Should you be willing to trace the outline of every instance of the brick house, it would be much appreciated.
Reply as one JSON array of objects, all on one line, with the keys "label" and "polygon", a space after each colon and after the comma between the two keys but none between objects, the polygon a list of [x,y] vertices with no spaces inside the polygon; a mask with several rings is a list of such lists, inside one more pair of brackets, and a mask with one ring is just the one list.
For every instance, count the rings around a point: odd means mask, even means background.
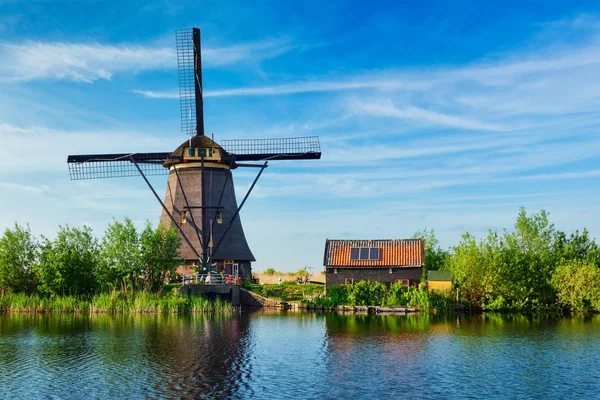
[{"label": "brick house", "polygon": [[416,285],[420,282],[423,271],[424,257],[424,251],[423,240],[417,239],[369,240],[334,240],[326,239],[324,258],[326,291],[334,285],[352,283],[362,280],[378,281],[388,285],[399,280],[406,285]]}]

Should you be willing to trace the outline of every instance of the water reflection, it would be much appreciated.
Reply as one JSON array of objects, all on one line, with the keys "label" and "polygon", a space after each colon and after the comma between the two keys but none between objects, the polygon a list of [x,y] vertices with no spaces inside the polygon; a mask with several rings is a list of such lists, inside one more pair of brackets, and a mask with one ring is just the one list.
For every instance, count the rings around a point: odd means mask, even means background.
[{"label": "water reflection", "polygon": [[600,316],[569,318],[515,315],[430,315],[388,316],[263,311],[226,317],[186,316],[35,315],[19,314],[0,315],[0,398],[257,398],[420,398],[551,398],[594,397],[600,389],[600,339]]},{"label": "water reflection", "polygon": [[133,398],[175,396],[193,397],[214,396],[230,397],[235,394],[244,378],[245,341],[249,318],[201,317],[97,315],[92,317],[76,315],[24,315],[12,314],[0,317],[0,398],[7,394],[18,398],[46,397],[50,394],[70,398],[122,396],[125,392]]}]

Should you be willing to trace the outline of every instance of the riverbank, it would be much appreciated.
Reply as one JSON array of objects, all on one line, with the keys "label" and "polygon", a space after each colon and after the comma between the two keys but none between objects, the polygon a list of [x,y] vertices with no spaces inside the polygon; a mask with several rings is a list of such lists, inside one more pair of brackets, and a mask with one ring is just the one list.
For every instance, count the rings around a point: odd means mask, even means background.
[{"label": "riverbank", "polygon": [[371,308],[377,312],[397,312],[404,313],[408,310],[437,311],[452,311],[458,306],[452,298],[451,293],[431,292],[424,288],[422,289],[404,286],[400,283],[394,283],[389,288],[379,282],[361,281],[354,284],[334,286],[325,293],[325,285],[299,285],[292,283],[261,285],[244,285],[246,289],[271,300],[277,300],[281,302],[283,308],[311,309],[334,311],[352,311],[359,310],[364,311]]},{"label": "riverbank", "polygon": [[22,293],[12,294],[6,294],[0,297],[0,312],[6,313],[10,312],[25,313],[49,313],[53,312],[76,313],[120,313],[143,314],[180,314],[203,313],[221,313],[232,314],[236,309],[230,303],[219,298],[212,300],[202,296],[177,296],[172,293],[164,293],[156,294],[144,292],[137,292],[126,294],[118,292],[113,292],[87,296],[57,296],[47,297],[36,294],[28,295]]}]

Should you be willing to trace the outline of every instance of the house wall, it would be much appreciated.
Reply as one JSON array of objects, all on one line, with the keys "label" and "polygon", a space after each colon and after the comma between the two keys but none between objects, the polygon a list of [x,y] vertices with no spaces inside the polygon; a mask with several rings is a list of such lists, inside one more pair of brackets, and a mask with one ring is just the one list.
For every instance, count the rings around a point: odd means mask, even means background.
[{"label": "house wall", "polygon": [[376,281],[389,284],[401,279],[409,279],[411,285],[419,283],[423,272],[422,267],[401,267],[391,268],[392,272],[390,274],[390,268],[381,268],[375,267],[359,268],[337,267],[327,267],[325,277],[326,290],[335,285],[345,284],[347,279],[351,279],[355,282],[363,280]]},{"label": "house wall", "polygon": [[428,281],[428,285],[429,291],[437,290],[442,291],[447,291],[452,289],[452,282],[450,281],[430,281],[432,280]]}]

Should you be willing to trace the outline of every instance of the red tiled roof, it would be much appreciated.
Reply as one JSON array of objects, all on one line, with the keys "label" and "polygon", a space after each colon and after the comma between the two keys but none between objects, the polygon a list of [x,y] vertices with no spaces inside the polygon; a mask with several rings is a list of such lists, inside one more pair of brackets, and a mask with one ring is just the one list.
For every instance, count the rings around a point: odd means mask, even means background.
[{"label": "red tiled roof", "polygon": [[[351,267],[422,267],[424,263],[424,251],[423,240],[419,239],[368,240],[331,240],[327,239],[325,247],[324,262],[324,266]],[[380,248],[380,255],[379,260],[351,260],[350,257],[351,248],[356,248],[369,247]]]}]

